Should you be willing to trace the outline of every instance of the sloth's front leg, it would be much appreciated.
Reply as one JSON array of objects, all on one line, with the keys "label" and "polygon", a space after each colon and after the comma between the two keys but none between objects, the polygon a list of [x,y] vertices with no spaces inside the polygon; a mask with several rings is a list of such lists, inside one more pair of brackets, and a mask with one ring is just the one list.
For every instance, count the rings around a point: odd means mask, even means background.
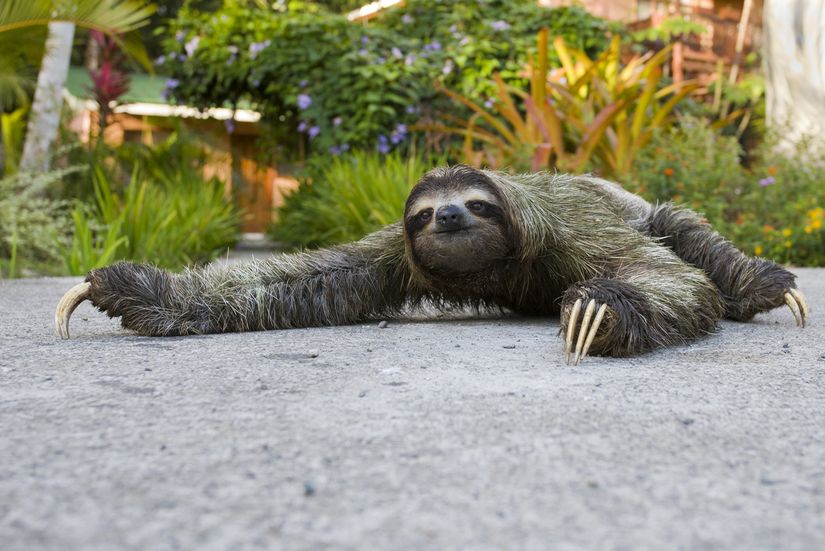
[{"label": "sloth's front leg", "polygon": [[183,273],[173,274],[150,265],[121,262],[89,272],[85,282],[72,288],[58,304],[55,320],[59,336],[69,338],[69,317],[77,305],[86,300],[111,317],[120,317],[123,327],[148,336],[169,336],[249,331],[347,324],[395,314],[404,303],[411,291],[409,271],[403,261],[404,243],[400,228],[395,224],[357,242],[312,252],[281,255],[237,265],[187,269]]},{"label": "sloth's front leg", "polygon": [[704,270],[721,292],[726,311],[724,316],[739,321],[748,321],[758,313],[787,305],[793,313],[797,326],[805,327],[809,313],[804,295],[796,288],[795,275],[770,260],[759,258],[750,258],[717,232],[697,212],[676,207],[669,203],[658,206],[652,210],[647,220],[647,228],[650,234],[658,238],[685,261]]},{"label": "sloth's front leg", "polygon": [[617,278],[596,278],[576,283],[567,290],[562,300],[561,324],[565,337],[565,356],[568,364],[572,354],[575,365],[588,354],[611,356],[630,356],[664,346],[685,343],[699,336],[713,332],[724,311],[720,297],[711,282],[699,271],[686,266],[681,277],[676,270],[659,274],[648,272]]}]

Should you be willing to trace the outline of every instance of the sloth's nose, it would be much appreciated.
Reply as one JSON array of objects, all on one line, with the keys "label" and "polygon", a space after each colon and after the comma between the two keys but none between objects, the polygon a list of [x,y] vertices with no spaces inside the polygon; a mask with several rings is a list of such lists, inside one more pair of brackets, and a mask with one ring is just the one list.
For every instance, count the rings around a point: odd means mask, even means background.
[{"label": "sloth's nose", "polygon": [[440,207],[436,213],[436,224],[439,231],[451,231],[461,229],[464,227],[464,213],[463,209],[455,205],[447,205],[447,206]]}]

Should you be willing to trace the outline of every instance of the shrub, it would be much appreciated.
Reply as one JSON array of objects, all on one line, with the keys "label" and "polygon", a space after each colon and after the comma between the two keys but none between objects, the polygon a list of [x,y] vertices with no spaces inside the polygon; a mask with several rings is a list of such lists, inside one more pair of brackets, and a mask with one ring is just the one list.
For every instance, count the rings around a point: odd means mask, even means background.
[{"label": "shrub", "polygon": [[397,153],[384,156],[369,153],[358,152],[335,158],[327,164],[314,164],[309,171],[309,175],[295,192],[288,197],[278,213],[278,221],[271,230],[272,237],[290,246],[301,247],[322,246],[355,240],[402,218],[405,201],[410,190],[426,171],[440,163],[436,160],[428,160],[415,155],[406,158]]},{"label": "shrub", "polygon": [[73,241],[62,251],[67,272],[78,275],[120,259],[149,262],[170,269],[179,269],[191,263],[203,263],[213,259],[237,241],[240,218],[235,206],[224,197],[224,185],[215,179],[204,182],[198,173],[191,172],[164,179],[144,178],[138,168],[134,171],[130,182],[120,196],[114,192],[107,176],[101,168],[97,166],[94,175],[95,202],[91,205],[77,200],[72,215],[74,226]]},{"label": "shrub", "polygon": [[633,174],[623,179],[625,187],[644,196],[651,201],[674,201],[704,213],[713,226],[747,254],[767,257],[779,262],[800,265],[825,265],[825,188],[821,185],[825,178],[825,151],[806,143],[791,157],[771,152],[770,140],[755,155],[753,164],[747,168],[741,164],[742,152],[736,138],[721,136],[706,123],[693,119],[686,119],[679,125],[656,135],[650,145],[640,152]]},{"label": "shrub", "polygon": [[60,257],[60,243],[68,233],[69,223],[66,203],[48,197],[48,191],[69,174],[81,170],[75,168],[33,175],[24,173],[0,179],[0,276],[9,277],[16,277],[24,273],[38,272],[53,273],[59,271]]},{"label": "shrub", "polygon": [[[386,12],[368,24],[354,24],[345,17],[304,2],[279,3],[275,9],[263,9],[230,2],[213,14],[183,8],[171,23],[160,70],[171,73],[167,92],[179,101],[202,108],[251,103],[262,112],[270,126],[268,135],[289,143],[296,129],[303,132],[312,152],[339,154],[350,148],[385,152],[407,141],[406,125],[416,121],[437,96],[431,85],[438,80],[480,101],[494,88],[488,81],[493,72],[500,72],[504,81],[526,81],[521,73],[536,30],[543,26],[593,54],[605,47],[607,23],[578,8],[543,9],[531,0],[470,2],[451,0],[420,0]],[[287,147],[281,155],[297,154]]]}]

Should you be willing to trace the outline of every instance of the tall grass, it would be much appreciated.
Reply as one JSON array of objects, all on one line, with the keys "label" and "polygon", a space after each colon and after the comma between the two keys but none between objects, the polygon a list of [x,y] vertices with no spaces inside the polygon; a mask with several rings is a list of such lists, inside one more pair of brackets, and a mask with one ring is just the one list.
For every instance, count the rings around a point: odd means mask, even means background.
[{"label": "tall grass", "polygon": [[326,164],[310,168],[309,175],[296,192],[289,196],[278,213],[278,221],[271,230],[272,237],[285,244],[296,247],[320,246],[356,240],[371,232],[401,219],[406,198],[410,190],[425,172],[441,161],[414,154],[408,157],[395,154],[385,156],[371,153],[357,152],[346,156],[336,157]]},{"label": "tall grass", "polygon": [[130,181],[121,194],[116,194],[106,173],[97,166],[93,174],[94,200],[92,205],[77,201],[72,212],[73,240],[63,253],[64,265],[69,273],[78,275],[120,259],[149,262],[170,269],[179,269],[186,265],[206,262],[213,259],[235,243],[239,235],[240,216],[234,205],[225,198],[223,184],[216,180],[205,181],[195,172],[177,172],[167,176],[157,172],[152,179],[143,177],[140,167],[134,167]]}]

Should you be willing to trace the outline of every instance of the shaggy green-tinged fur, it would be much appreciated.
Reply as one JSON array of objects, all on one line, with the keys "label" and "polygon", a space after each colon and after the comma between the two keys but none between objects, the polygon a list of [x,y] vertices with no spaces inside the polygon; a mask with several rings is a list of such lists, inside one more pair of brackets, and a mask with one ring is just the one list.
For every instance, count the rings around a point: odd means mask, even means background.
[{"label": "shaggy green-tinged fur", "polygon": [[[147,265],[121,263],[89,273],[92,303],[112,316],[121,316],[124,326],[146,335],[178,335],[346,324],[397,315],[406,308],[426,302],[437,305],[497,306],[533,316],[561,312],[561,325],[566,331],[572,304],[579,298],[608,304],[609,309],[590,351],[596,354],[623,356],[687,341],[713,331],[724,314],[740,320],[782,304],[784,290],[793,286],[794,275],[769,262],[744,256],[691,212],[668,205],[656,207],[610,183],[596,178],[544,173],[517,176],[456,166],[431,170],[412,192],[403,223],[394,224],[353,243],[312,252],[282,255],[238,266],[214,266],[174,275]],[[472,247],[485,268],[453,273],[436,272],[426,267],[426,240],[419,240],[410,222],[412,199],[446,190],[481,187],[495,195],[504,214],[501,219],[490,219]],[[507,242],[487,247],[497,236]]]}]

